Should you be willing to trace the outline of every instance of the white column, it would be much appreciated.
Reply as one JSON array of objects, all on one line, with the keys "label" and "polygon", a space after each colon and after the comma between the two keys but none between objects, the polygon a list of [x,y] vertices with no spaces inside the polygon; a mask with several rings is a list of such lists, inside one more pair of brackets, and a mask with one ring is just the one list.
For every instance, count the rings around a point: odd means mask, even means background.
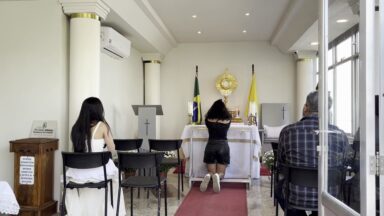
[{"label": "white column", "polygon": [[77,119],[83,100],[88,97],[93,96],[98,97],[100,92],[100,18],[104,19],[110,10],[101,0],[89,0],[86,5],[83,0],[59,0],[62,5],[65,14],[70,16],[70,33],[69,80],[69,130]]},{"label": "white column", "polygon": [[160,61],[145,61],[145,65],[144,63],[145,69],[145,104],[148,105],[160,105]]},{"label": "white column", "polygon": [[[145,88],[144,89],[145,101],[145,105],[163,105],[161,104],[160,93],[160,86],[161,88],[160,82],[161,56],[158,54],[148,54],[143,56],[145,76],[144,81]],[[160,116],[156,116],[156,138],[160,138],[160,128],[161,123],[160,120]]]},{"label": "white column", "polygon": [[69,125],[71,126],[75,121],[78,116],[82,101],[86,98],[92,96],[98,97],[100,89],[100,21],[96,19],[80,17],[71,17],[70,26],[70,50],[69,93]]},{"label": "white column", "polygon": [[312,91],[314,90],[316,85],[314,82],[315,69],[314,64],[314,52],[309,53],[309,52],[305,53],[305,56],[301,53],[296,52],[297,56],[296,66],[297,70],[296,79],[296,116],[297,120],[301,119],[302,117],[302,111],[306,100],[306,96]]}]

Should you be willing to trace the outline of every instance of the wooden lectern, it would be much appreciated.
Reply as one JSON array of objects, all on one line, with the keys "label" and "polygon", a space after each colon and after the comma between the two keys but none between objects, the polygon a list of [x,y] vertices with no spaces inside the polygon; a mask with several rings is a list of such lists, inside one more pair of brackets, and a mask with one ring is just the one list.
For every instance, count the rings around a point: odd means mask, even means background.
[{"label": "wooden lectern", "polygon": [[58,139],[38,138],[27,138],[18,140],[10,141],[10,151],[15,153],[14,158],[14,191],[18,202],[20,206],[20,216],[27,216],[34,215],[41,216],[50,216],[57,212],[57,201],[53,201],[53,185],[54,157],[54,151],[58,149]]}]

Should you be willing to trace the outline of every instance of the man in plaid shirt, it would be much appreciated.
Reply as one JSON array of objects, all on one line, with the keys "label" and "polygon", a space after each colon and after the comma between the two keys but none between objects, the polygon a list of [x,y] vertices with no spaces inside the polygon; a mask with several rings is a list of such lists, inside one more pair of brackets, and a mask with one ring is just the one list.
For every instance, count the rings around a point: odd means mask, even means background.
[{"label": "man in plaid shirt", "polygon": [[[319,128],[318,109],[318,92],[314,91],[309,94],[306,99],[306,102],[303,108],[303,117],[299,122],[289,125],[282,130],[279,137],[278,155],[277,162],[278,162],[277,167],[281,164],[291,165],[298,167],[307,167],[314,168],[318,167],[318,156],[317,147],[319,144],[319,139],[318,132]],[[328,130],[333,132],[328,133],[328,147],[329,151],[328,156],[328,162],[330,167],[342,167],[344,162],[345,154],[348,143],[348,139],[344,132],[333,125],[329,125]],[[302,207],[317,208],[318,204],[318,189],[298,186],[290,184],[289,187],[290,194],[288,202]],[[284,199],[283,188],[287,187],[283,184],[285,179],[280,179],[276,188],[275,195],[282,208],[284,209]],[[303,210],[289,209],[287,213],[288,216],[306,216],[306,212]],[[329,192],[333,195],[337,195],[340,188],[336,187],[330,187]],[[312,215],[317,215],[317,212],[313,212]],[[329,101],[329,107],[331,107],[331,101]]]}]

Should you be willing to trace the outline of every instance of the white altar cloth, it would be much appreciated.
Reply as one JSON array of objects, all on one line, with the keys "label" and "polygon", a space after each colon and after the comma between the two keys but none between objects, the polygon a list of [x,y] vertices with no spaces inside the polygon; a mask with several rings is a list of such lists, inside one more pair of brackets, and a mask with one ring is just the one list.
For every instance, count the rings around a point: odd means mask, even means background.
[{"label": "white altar cloth", "polygon": [[[236,125],[231,125],[227,135],[229,147],[230,147],[230,164],[227,168],[224,180],[235,181],[243,179],[249,182],[251,178],[260,178],[260,166],[259,157],[261,146],[260,137],[256,126],[242,125]],[[195,179],[198,180],[202,178],[207,172],[206,164],[203,161],[205,147],[208,140],[208,131],[205,125],[186,125],[180,138],[183,140],[182,147],[185,156],[189,163],[189,169],[190,181]]]},{"label": "white altar cloth", "polygon": [[4,181],[0,181],[0,214],[9,214],[16,215],[19,213],[20,207],[12,190],[8,183]]}]

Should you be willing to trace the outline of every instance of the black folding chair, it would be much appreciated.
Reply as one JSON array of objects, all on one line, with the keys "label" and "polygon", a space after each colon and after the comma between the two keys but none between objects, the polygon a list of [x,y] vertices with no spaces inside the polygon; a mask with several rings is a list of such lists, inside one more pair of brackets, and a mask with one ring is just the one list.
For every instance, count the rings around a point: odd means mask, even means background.
[{"label": "black folding chair", "polygon": [[[133,151],[135,150],[138,154],[140,151],[140,149],[142,145],[143,139],[114,139],[115,146],[115,150],[118,151]],[[123,170],[124,176],[128,175],[128,173],[126,169],[124,172]],[[140,198],[140,189],[138,189],[138,198]],[[118,165],[118,161],[116,159],[115,163],[117,167]],[[145,175],[145,169],[143,169],[143,175]],[[138,170],[140,176],[140,174],[141,170]]]},{"label": "black folding chair", "polygon": [[182,163],[180,157],[179,150],[181,146],[182,140],[178,139],[172,140],[163,140],[149,139],[149,147],[151,152],[152,150],[164,152],[171,151],[176,151],[178,157],[174,158],[164,158],[161,164],[167,166],[169,165],[178,167],[178,199],[180,199],[180,184],[181,186],[181,191],[184,191],[183,182]]},{"label": "black folding chair", "polygon": [[[108,194],[108,182],[110,183],[111,193],[111,203],[113,207],[113,199],[112,180],[107,178],[106,165],[111,157],[111,153],[109,152],[82,153],[62,152],[63,164],[63,177],[64,189],[62,199],[61,211],[61,215],[65,215],[65,200],[66,192],[67,188],[71,189],[80,188],[93,188],[98,189],[105,188],[105,215],[108,215],[107,209],[108,210],[107,204]],[[71,181],[67,182],[66,175],[66,168],[87,169],[92,168],[96,168],[99,167],[103,167],[104,180],[96,183],[92,182],[80,184]]]},{"label": "black folding chair", "polygon": [[119,189],[117,203],[117,208],[116,215],[120,214],[119,213],[119,207],[121,192],[121,188],[130,188],[130,204],[131,216],[133,215],[133,188],[153,188],[157,189],[158,207],[157,215],[160,215],[160,205],[161,184],[165,185],[164,186],[165,202],[165,215],[167,215],[167,181],[166,177],[160,177],[159,172],[160,168],[160,164],[163,158],[163,152],[150,153],[152,152],[140,153],[118,152],[119,170],[119,176],[121,176],[121,172],[125,169],[129,168],[138,169],[154,168],[156,171],[156,176],[130,176],[123,180],[119,177]]},{"label": "black folding chair", "polygon": [[114,139],[115,147],[116,151],[126,151],[137,150],[137,152],[141,152],[139,150],[142,144],[143,140],[144,139]]},{"label": "black folding chair", "polygon": [[[296,205],[290,202],[289,203],[290,195],[290,191],[289,186],[290,184],[303,187],[314,188],[318,188],[318,167],[311,168],[307,167],[300,167],[292,166],[284,164],[280,167],[283,174],[284,172],[285,189],[284,193],[285,209],[285,215],[288,209],[295,209],[309,211],[318,211],[318,206],[312,208],[304,206]],[[343,179],[343,168],[329,168],[328,171],[328,187],[338,187],[339,192],[335,196],[339,198],[342,187]]]}]

